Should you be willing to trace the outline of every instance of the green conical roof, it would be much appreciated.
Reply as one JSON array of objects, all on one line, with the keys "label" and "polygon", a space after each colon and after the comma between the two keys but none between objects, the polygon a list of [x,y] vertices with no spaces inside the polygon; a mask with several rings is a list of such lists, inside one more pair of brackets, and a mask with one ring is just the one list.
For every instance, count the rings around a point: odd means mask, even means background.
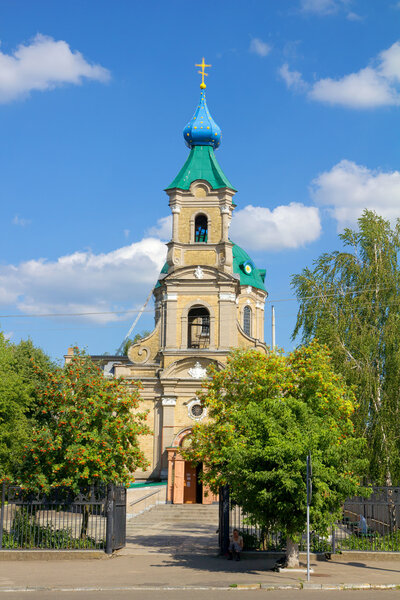
[{"label": "green conical roof", "polygon": [[184,165],[176,177],[166,190],[177,188],[185,190],[189,189],[192,182],[201,179],[206,181],[211,185],[212,189],[229,188],[235,191],[235,189],[224,174],[215,157],[214,150],[211,146],[199,145],[193,146],[187,159]]}]

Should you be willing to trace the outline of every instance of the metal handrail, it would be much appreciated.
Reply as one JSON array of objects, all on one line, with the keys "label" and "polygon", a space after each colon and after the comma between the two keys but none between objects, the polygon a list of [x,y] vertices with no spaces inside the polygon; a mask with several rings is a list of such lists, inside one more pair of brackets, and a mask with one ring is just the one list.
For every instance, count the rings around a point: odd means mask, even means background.
[{"label": "metal handrail", "polygon": [[130,503],[130,506],[132,506],[160,492],[162,490],[158,489],[154,491],[153,491],[138,499],[137,499]]}]

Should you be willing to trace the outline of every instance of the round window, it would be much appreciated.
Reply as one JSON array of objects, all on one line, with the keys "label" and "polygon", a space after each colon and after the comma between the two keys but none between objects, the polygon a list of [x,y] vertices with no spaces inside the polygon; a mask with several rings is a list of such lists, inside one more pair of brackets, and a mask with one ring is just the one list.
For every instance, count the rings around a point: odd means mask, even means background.
[{"label": "round window", "polygon": [[199,421],[206,417],[207,413],[207,408],[203,406],[199,400],[196,398],[192,400],[187,404],[188,415],[191,420]]},{"label": "round window", "polygon": [[198,418],[202,416],[204,410],[201,404],[193,404],[191,407],[191,413],[194,418]]}]

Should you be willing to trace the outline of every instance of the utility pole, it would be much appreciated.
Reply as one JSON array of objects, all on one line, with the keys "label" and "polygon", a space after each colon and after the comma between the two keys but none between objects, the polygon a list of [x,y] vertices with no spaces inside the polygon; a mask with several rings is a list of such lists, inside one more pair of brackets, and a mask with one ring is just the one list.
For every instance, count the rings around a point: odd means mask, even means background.
[{"label": "utility pole", "polygon": [[273,305],[271,305],[271,319],[272,339],[272,350],[274,353],[276,344],[275,341],[275,309]]},{"label": "utility pole", "polygon": [[307,454],[306,477],[307,503],[307,581],[310,582],[310,506],[312,494],[312,472],[311,453]]}]

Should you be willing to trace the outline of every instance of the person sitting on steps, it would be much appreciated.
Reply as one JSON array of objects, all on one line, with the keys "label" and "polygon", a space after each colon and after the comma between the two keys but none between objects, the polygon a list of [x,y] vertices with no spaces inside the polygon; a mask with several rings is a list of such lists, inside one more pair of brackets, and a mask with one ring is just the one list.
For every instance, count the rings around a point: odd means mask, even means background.
[{"label": "person sitting on steps", "polygon": [[228,560],[233,560],[240,561],[240,553],[243,549],[243,538],[239,535],[239,531],[236,529],[234,529],[230,541],[228,552],[229,553]]}]

